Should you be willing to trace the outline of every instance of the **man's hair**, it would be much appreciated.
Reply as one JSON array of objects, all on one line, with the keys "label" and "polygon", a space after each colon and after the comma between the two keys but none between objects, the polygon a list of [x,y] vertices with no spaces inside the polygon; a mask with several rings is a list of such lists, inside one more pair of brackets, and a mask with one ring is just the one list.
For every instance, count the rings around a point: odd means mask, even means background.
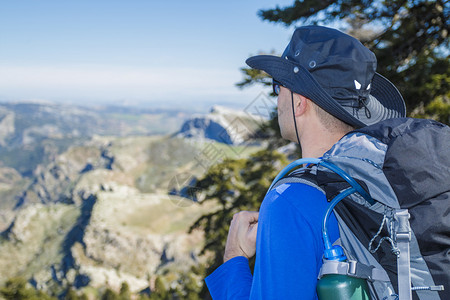
[{"label": "man's hair", "polygon": [[324,110],[316,104],[313,102],[311,102],[321,123],[332,132],[341,133],[345,134],[355,129],[357,129],[356,128],[338,119],[329,113]]}]

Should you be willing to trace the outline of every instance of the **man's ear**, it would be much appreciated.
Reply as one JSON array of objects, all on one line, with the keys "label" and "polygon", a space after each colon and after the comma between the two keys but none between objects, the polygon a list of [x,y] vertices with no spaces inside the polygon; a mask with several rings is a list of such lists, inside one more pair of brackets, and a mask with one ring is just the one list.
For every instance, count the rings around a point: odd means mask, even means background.
[{"label": "man's ear", "polygon": [[295,112],[295,116],[298,117],[304,114],[307,110],[310,105],[309,101],[312,101],[307,98],[303,96],[298,94],[294,94],[294,100]]}]

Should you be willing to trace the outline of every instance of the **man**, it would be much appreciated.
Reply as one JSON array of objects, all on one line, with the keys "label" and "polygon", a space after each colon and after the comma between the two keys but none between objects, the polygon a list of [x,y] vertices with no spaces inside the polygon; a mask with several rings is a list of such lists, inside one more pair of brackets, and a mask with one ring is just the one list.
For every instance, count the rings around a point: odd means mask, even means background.
[{"label": "man", "polygon": [[[249,58],[246,63],[254,68],[263,70],[273,77],[274,92],[278,95],[278,110],[279,124],[283,138],[300,144],[303,157],[320,158],[349,131],[387,119],[405,116],[405,105],[401,95],[393,84],[376,72],[376,59],[374,54],[355,39],[337,30],[318,26],[306,26],[296,29],[290,42],[281,57],[262,55]],[[324,248],[320,226],[328,204],[323,192],[303,182],[292,182],[279,185],[268,193],[263,201],[259,212],[242,212],[235,215],[231,223],[224,256],[224,264],[205,279],[213,299],[317,299],[316,288],[317,278],[322,262]],[[333,242],[340,238],[336,219],[333,215],[329,221],[329,238]],[[253,277],[248,266],[248,259],[256,253],[256,262]]]}]

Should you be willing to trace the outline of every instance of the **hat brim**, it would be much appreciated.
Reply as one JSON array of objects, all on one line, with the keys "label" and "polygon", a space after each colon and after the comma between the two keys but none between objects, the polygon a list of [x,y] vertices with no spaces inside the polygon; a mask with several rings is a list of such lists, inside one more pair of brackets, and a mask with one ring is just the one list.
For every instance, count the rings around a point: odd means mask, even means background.
[{"label": "hat brim", "polygon": [[264,71],[277,81],[290,90],[294,92],[302,95],[310,99],[323,109],[342,121],[356,127],[362,127],[374,124],[382,120],[399,117],[404,117],[406,114],[406,108],[402,96],[395,86],[388,80],[380,74],[375,73],[371,85],[369,101],[366,102],[366,108],[356,109],[353,107],[343,106],[336,100],[330,96],[314,78],[309,71],[299,64],[277,56],[269,55],[260,55],[248,58],[246,62],[250,67]]}]

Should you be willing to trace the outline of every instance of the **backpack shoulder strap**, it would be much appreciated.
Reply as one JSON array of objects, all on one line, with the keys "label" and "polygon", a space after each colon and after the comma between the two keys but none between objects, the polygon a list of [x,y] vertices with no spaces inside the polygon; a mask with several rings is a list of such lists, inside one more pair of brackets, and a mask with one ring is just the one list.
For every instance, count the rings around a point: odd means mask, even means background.
[{"label": "backpack shoulder strap", "polygon": [[308,185],[317,189],[326,195],[326,193],[324,189],[320,187],[318,183],[316,178],[315,171],[313,168],[303,168],[296,170],[289,174],[288,176],[281,179],[276,182],[272,187],[272,189],[274,189],[281,185],[285,183],[302,183]]}]

